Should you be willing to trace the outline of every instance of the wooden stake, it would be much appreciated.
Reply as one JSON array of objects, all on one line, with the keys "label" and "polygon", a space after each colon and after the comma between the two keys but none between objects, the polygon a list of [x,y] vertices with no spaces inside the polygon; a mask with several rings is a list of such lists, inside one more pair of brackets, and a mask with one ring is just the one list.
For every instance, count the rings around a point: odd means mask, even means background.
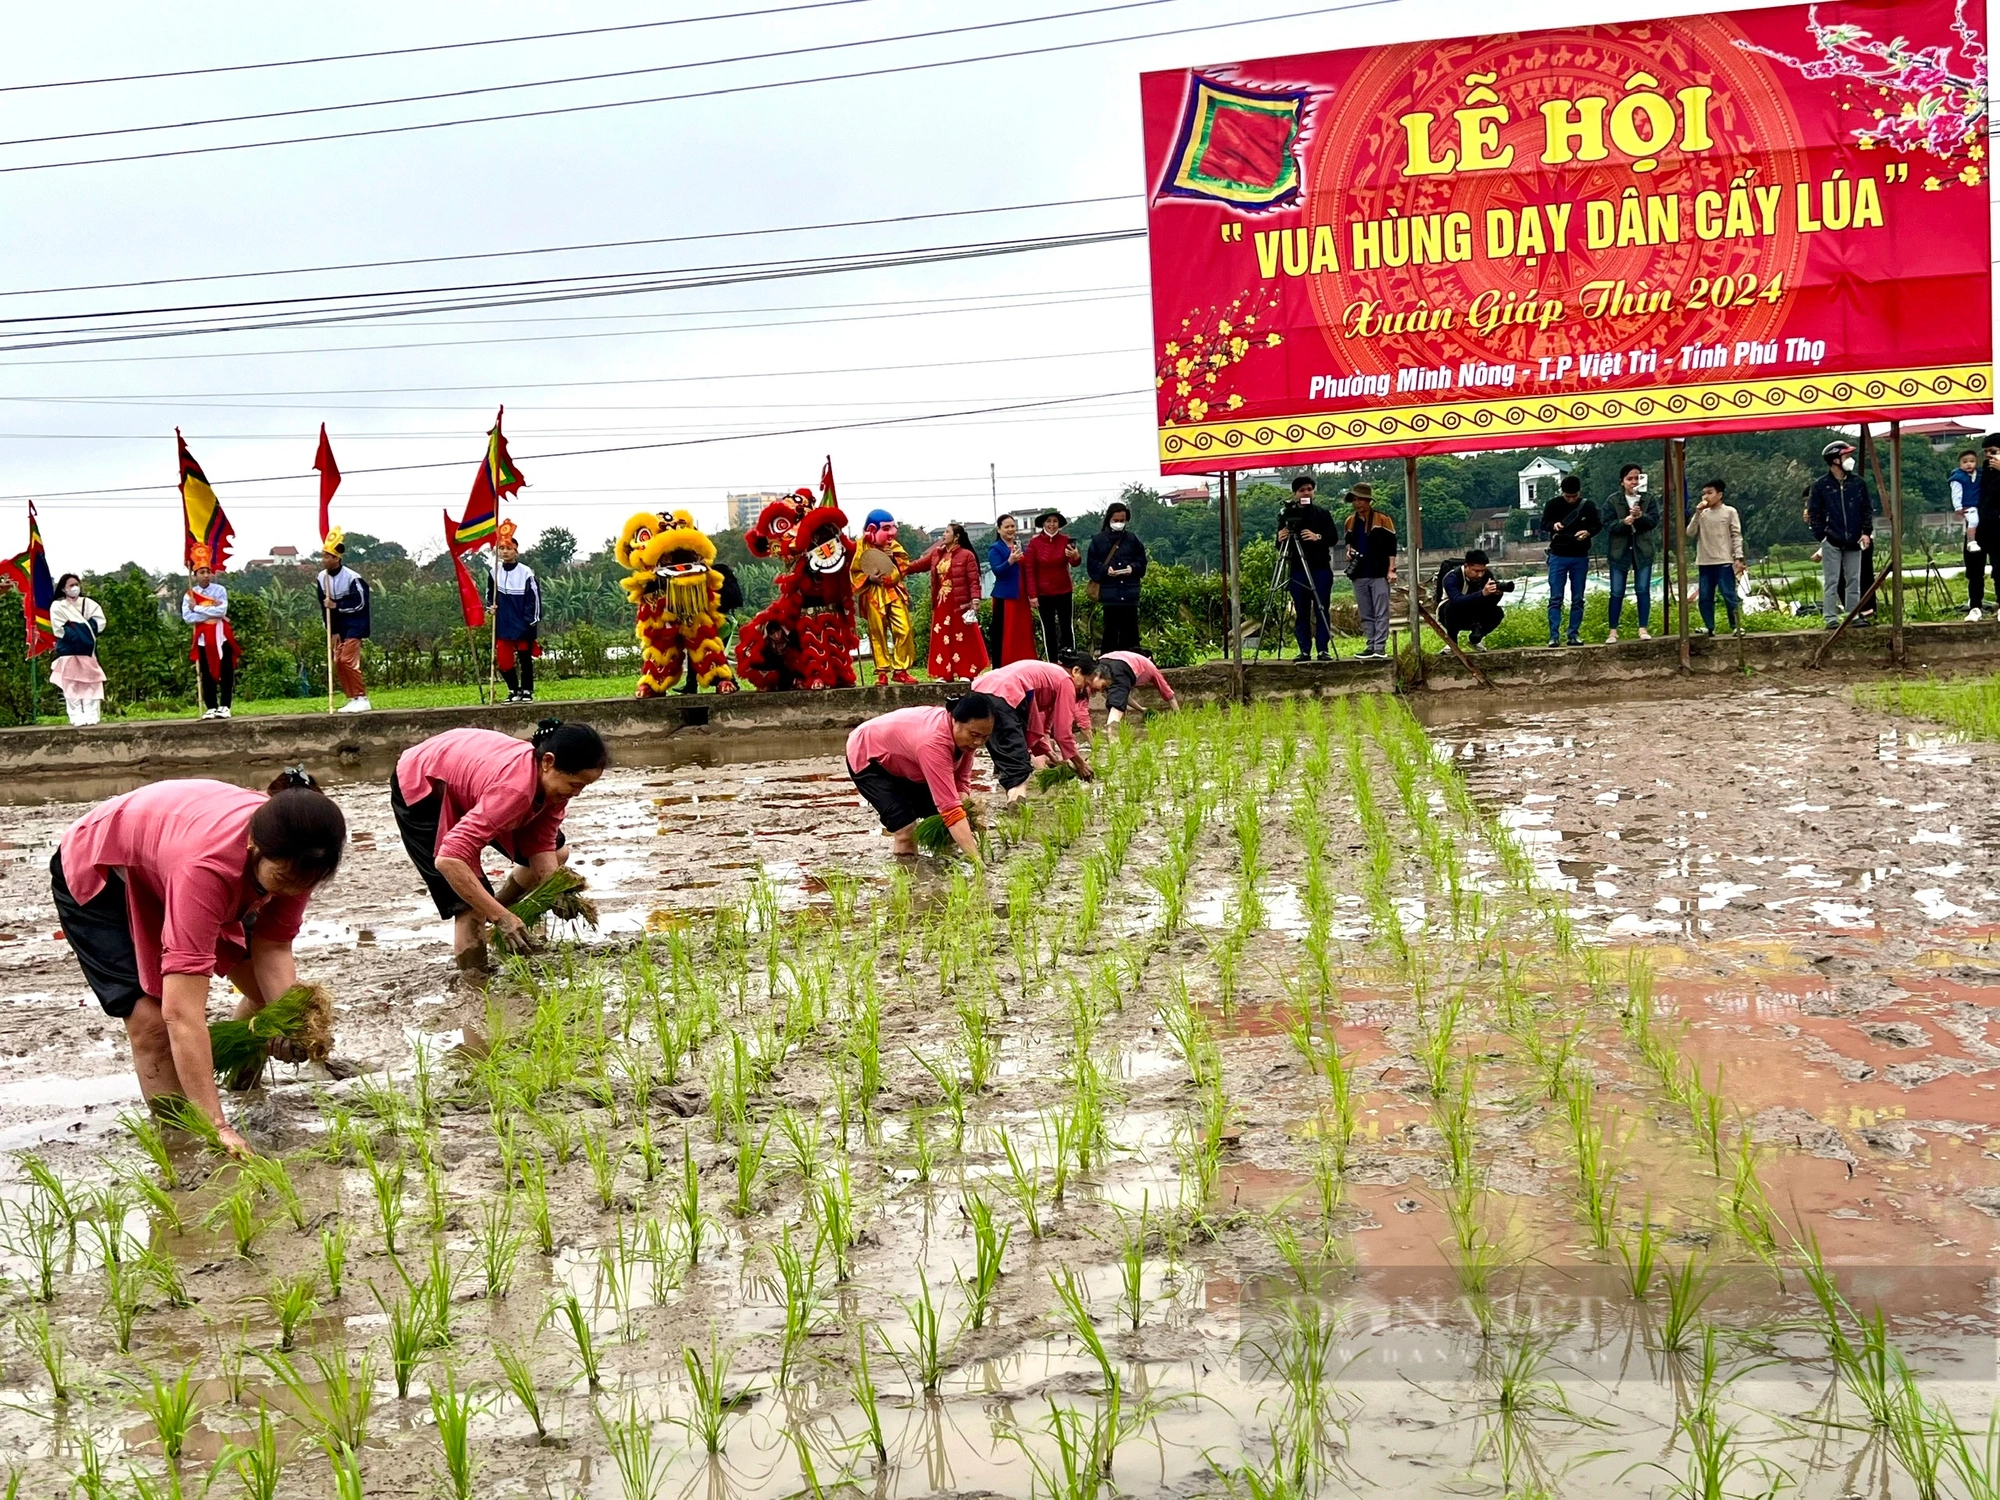
[{"label": "wooden stake", "polygon": [[1417,478],[1417,458],[1411,454],[1405,458],[1406,516],[1409,534],[1409,625],[1412,644],[1415,681],[1421,685],[1425,680],[1421,643],[1421,625],[1423,610],[1421,599],[1422,582],[1421,569],[1422,531]]}]

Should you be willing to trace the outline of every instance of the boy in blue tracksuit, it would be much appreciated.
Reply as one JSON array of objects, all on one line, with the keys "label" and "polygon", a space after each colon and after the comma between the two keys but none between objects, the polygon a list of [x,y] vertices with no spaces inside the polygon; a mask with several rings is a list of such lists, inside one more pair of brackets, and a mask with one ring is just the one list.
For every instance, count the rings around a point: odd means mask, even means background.
[{"label": "boy in blue tracksuit", "polygon": [[520,561],[515,524],[504,520],[497,532],[497,564],[489,580],[488,603],[495,612],[495,658],[500,674],[509,687],[508,702],[528,702],[534,699],[534,660],[540,655],[539,632],[542,610],[541,588],[532,568]]},{"label": "boy in blue tracksuit", "polygon": [[[1971,448],[1960,453],[1949,481],[1952,510],[1964,526],[1963,555],[1968,591],[1968,622],[1978,622],[1983,612],[1987,566],[1987,557],[1980,540],[1982,471],[1981,457]],[[2000,572],[1996,572],[1996,587],[2000,587]]]}]

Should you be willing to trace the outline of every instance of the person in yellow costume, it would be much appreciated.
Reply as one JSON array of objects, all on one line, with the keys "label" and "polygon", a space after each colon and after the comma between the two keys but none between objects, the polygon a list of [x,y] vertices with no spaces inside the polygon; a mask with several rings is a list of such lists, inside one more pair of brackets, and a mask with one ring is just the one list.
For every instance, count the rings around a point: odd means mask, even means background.
[{"label": "person in yellow costume", "polygon": [[915,682],[909,671],[915,660],[915,634],[910,594],[904,576],[911,565],[906,551],[897,538],[898,525],[888,511],[876,508],[867,515],[853,569],[856,612],[865,625],[876,666],[876,684]]}]

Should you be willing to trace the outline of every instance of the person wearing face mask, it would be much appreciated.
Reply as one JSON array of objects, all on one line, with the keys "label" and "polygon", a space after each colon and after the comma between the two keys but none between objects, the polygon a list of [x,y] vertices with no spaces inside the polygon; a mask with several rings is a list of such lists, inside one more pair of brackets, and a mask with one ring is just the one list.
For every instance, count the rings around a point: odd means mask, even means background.
[{"label": "person wearing face mask", "polygon": [[101,605],[84,595],[79,577],[72,572],[58,580],[55,600],[50,609],[50,625],[56,636],[55,657],[49,676],[63,693],[71,726],[93,725],[100,721],[106,676],[96,654],[96,643],[107,623]]},{"label": "person wearing face mask", "polygon": [[1085,563],[1089,581],[1088,591],[1101,607],[1100,651],[1140,651],[1138,619],[1141,585],[1148,565],[1144,543],[1130,532],[1131,510],[1124,502],[1113,502],[1106,510],[1100,531],[1092,538]]},{"label": "person wearing face mask", "polygon": [[1865,485],[1858,473],[1854,447],[1838,439],[1821,450],[1827,471],[1812,486],[1808,500],[1806,520],[1816,541],[1820,542],[1824,590],[1822,608],[1824,626],[1830,630],[1839,626],[1843,615],[1856,609],[1860,601],[1868,551],[1872,546],[1873,506]]},{"label": "person wearing face mask", "polygon": [[[609,761],[608,748],[593,727],[551,718],[543,720],[528,741],[479,727],[449,730],[402,753],[390,779],[391,808],[405,849],[442,918],[454,922],[454,962],[461,971],[480,972],[486,968],[485,933],[489,923],[509,947],[526,947],[524,922],[507,910],[569,860],[562,828],[570,800],[600,778]],[[482,868],[482,854],[488,847],[508,858],[513,866],[497,895]]]},{"label": "person wearing face mask", "polygon": [[239,992],[235,1018],[249,1018],[298,982],[292,947],[309,899],[338,869],[348,836],[343,814],[305,771],[294,767],[261,792],[209,780],[161,781],[102,803],[67,830],[50,862],[51,893],[66,943],[105,1014],[124,1023],[142,1096],[153,1108],[176,1096],[208,1117],[231,1155],[248,1156],[251,1149],[223,1116],[205,1010],[212,976],[225,976]]}]

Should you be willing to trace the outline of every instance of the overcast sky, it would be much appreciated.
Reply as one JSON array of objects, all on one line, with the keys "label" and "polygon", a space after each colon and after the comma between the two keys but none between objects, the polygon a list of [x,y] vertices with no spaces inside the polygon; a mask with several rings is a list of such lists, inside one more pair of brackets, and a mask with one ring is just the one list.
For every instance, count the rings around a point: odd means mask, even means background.
[{"label": "overcast sky", "polygon": [[[0,353],[0,550],[15,551],[33,495],[56,570],[179,562],[173,428],[180,426],[232,516],[242,559],[313,539],[313,481],[249,482],[307,470],[322,420],[348,477],[335,518],[418,550],[438,548],[440,509],[461,505],[496,405],[531,485],[509,508],[529,536],[560,523],[594,548],[634,509],[683,504],[717,527],[726,491],[810,485],[830,451],[850,514],[880,504],[922,523],[990,515],[989,464],[1003,504],[1092,509],[1129,480],[1155,478],[1143,240],[1011,256],[340,326],[226,333]],[[115,164],[0,171],[0,316],[92,315],[204,303],[715,266],[1135,228],[1143,224],[1137,76],[1143,70],[1463,33],[1472,8],[1433,0],[1388,0],[1365,8],[916,72],[428,131]],[[1203,26],[1318,9],[1325,0],[1038,0],[964,4],[861,0],[760,18],[233,74],[20,91],[28,83],[250,63],[749,10],[785,0],[462,6],[368,0],[315,8],[204,2],[188,8],[112,2],[11,11],[0,123],[5,142],[702,61],[1092,9],[1067,20],[448,100],[0,147],[0,169],[706,90]],[[1111,201],[973,217],[467,262],[22,296],[39,289],[705,234],[1093,198]],[[1054,401],[1062,405],[885,428],[714,441],[641,453],[535,460],[539,454]],[[1679,13],[1683,4],[1517,2],[1503,16],[1519,27]],[[444,468],[364,476],[362,468],[443,462]]]}]

